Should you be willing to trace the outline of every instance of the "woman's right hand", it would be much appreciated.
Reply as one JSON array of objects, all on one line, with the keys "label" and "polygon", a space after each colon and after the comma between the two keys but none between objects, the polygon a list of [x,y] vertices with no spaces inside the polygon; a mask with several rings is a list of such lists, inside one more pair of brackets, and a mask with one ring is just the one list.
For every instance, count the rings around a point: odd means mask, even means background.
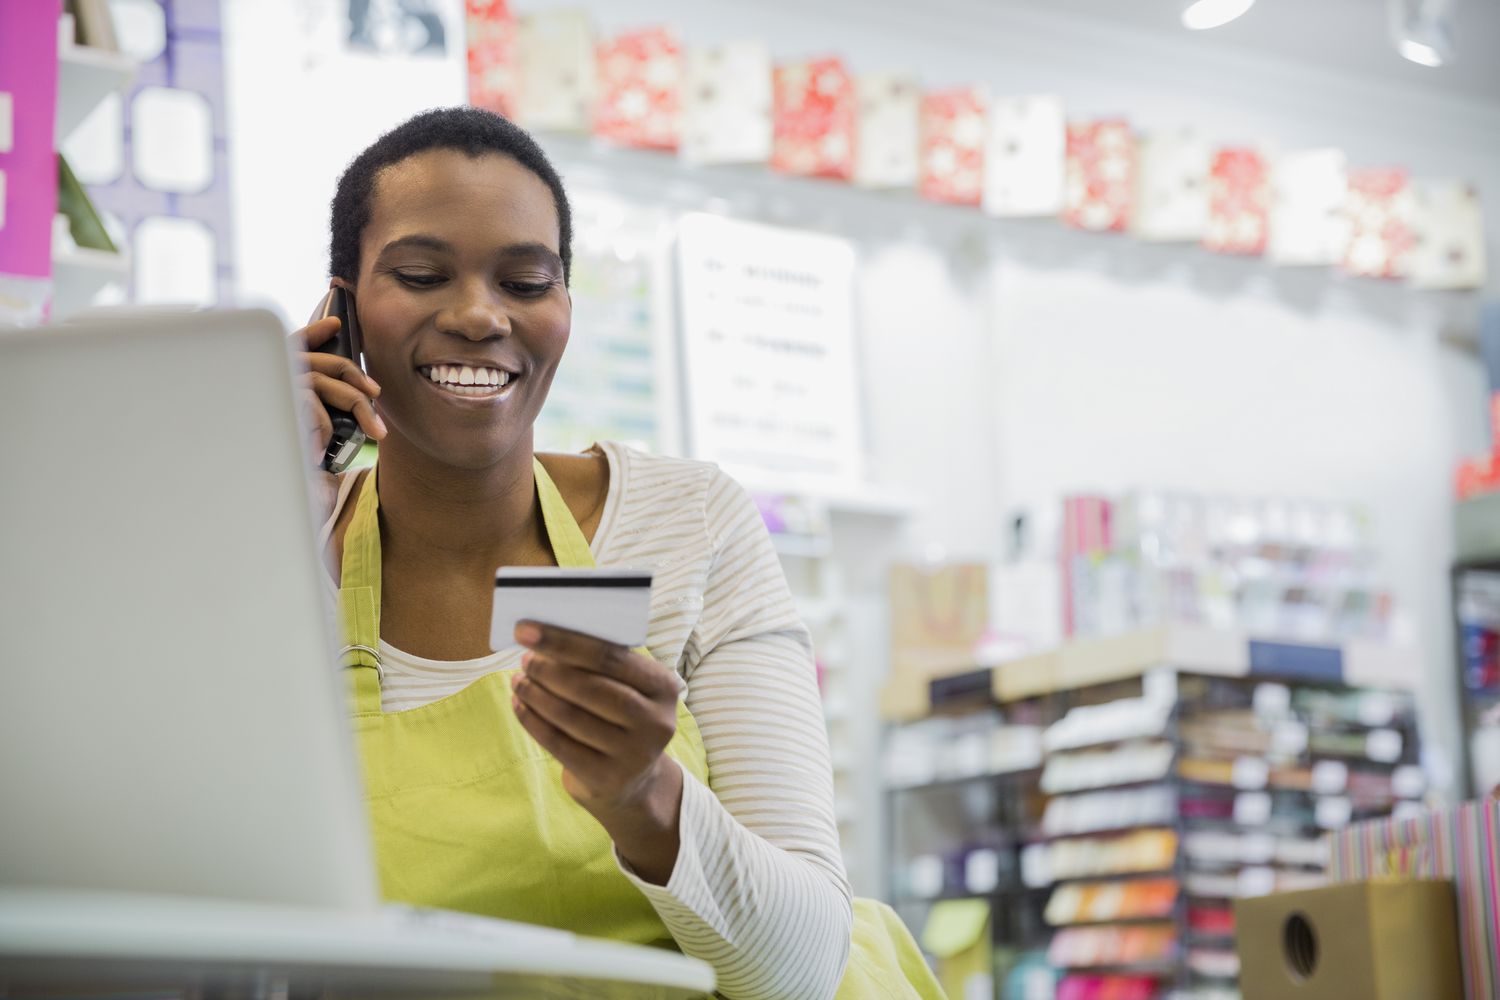
[{"label": "woman's right hand", "polygon": [[334,477],[320,468],[333,431],[332,424],[327,411],[329,407],[350,412],[368,438],[379,442],[386,436],[387,428],[373,406],[381,391],[378,384],[349,359],[317,349],[337,335],[340,322],[337,317],[329,316],[310,323],[291,336],[305,371],[299,377],[299,396],[309,430],[307,449],[309,463],[326,486],[327,504],[330,511],[336,488]]}]

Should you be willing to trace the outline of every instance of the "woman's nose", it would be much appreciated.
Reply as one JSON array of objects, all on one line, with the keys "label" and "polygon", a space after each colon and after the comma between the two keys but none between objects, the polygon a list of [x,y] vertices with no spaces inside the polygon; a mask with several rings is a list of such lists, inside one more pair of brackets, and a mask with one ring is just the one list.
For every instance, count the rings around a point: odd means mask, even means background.
[{"label": "woman's nose", "polygon": [[473,342],[510,335],[511,325],[501,295],[486,282],[463,282],[458,291],[458,295],[437,317],[438,326],[442,331],[465,337]]}]

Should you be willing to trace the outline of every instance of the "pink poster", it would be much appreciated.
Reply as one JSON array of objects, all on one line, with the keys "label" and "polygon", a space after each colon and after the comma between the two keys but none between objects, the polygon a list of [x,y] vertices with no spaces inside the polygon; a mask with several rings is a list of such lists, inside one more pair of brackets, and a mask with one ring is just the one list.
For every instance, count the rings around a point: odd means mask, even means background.
[{"label": "pink poster", "polygon": [[57,170],[54,140],[58,83],[58,26],[60,10],[59,0],[23,0],[0,3],[0,273],[25,277],[46,278],[51,274],[51,229],[57,201]]}]

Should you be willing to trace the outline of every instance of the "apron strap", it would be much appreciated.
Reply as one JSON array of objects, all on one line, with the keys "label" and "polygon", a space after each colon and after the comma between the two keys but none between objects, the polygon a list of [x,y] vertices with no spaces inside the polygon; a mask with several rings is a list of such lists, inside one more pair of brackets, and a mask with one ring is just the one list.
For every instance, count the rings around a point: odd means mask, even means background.
[{"label": "apron strap", "polygon": [[353,668],[353,701],[356,714],[378,713],[381,709],[380,691],[379,612],[381,605],[381,582],[376,468],[372,467],[367,474],[355,502],[355,512],[345,535],[342,561],[340,599],[341,623],[346,644],[340,651],[343,666]]},{"label": "apron strap", "polygon": [[558,566],[568,568],[593,568],[595,563],[589,544],[556,485],[540,461],[534,458],[534,475],[545,528]]}]

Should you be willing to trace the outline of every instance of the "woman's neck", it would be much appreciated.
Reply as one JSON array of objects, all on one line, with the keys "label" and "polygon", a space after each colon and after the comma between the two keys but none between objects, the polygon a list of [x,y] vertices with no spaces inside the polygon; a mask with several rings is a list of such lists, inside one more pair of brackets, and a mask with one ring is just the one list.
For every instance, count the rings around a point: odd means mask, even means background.
[{"label": "woman's neck", "polygon": [[459,469],[437,462],[394,433],[381,443],[378,481],[383,547],[387,558],[411,557],[449,565],[523,565],[551,559],[535,489],[532,440],[530,434],[497,464],[481,470]]}]

